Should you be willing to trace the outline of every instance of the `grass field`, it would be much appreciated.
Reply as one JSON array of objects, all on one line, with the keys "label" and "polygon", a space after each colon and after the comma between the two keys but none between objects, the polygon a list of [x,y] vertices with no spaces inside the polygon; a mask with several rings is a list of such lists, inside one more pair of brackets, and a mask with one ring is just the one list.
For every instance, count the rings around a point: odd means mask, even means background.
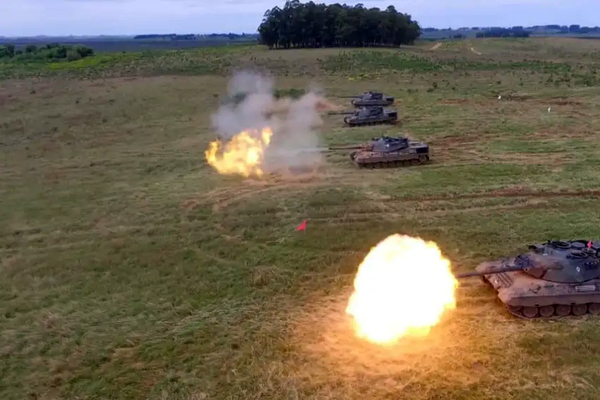
[{"label": "grass field", "polygon": [[[512,317],[478,279],[463,281],[457,292],[458,306],[425,338],[408,340],[388,349],[356,339],[344,312],[357,267],[370,248],[394,232],[436,241],[456,271],[470,271],[480,262],[520,250],[527,244],[553,238],[600,238],[600,41],[565,39],[449,41],[435,48],[430,41],[402,50],[344,50],[336,49],[269,51],[253,47],[190,50],[139,56],[129,54],[103,55],[60,66],[11,66],[0,74],[0,176],[0,398],[5,399],[503,399],[597,399],[600,394],[600,337],[598,320],[591,317],[529,322]],[[316,82],[333,102],[348,104],[337,97],[375,88],[396,96],[403,126],[345,128],[339,116],[326,116],[321,132],[324,144],[363,142],[380,134],[406,134],[431,144],[433,161],[426,166],[385,170],[355,169],[345,152],[328,154],[325,170],[307,177],[250,179],[220,176],[204,161],[204,150],[213,136],[211,120],[233,70],[251,67],[276,74],[278,89],[303,88]],[[296,225],[308,218],[308,231],[295,232]],[[428,283],[414,282],[427,292]]]}]

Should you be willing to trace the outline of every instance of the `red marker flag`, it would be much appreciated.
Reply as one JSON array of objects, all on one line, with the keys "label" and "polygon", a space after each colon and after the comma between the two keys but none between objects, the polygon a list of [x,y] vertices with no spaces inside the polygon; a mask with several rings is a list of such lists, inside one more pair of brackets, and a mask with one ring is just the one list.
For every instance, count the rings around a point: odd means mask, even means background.
[{"label": "red marker flag", "polygon": [[306,230],[307,220],[305,220],[297,227],[297,231],[304,231]]},{"label": "red marker flag", "polygon": [[591,240],[587,243],[587,248],[591,248],[593,244]]}]

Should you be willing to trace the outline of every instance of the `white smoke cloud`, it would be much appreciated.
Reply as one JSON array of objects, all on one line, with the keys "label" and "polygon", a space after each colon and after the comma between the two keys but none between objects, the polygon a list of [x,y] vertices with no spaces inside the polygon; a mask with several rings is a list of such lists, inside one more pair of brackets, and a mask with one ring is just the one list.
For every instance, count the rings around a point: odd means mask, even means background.
[{"label": "white smoke cloud", "polygon": [[273,132],[272,140],[265,154],[264,168],[268,172],[279,172],[307,168],[313,169],[323,162],[323,155],[317,152],[303,152],[298,150],[307,149],[316,149],[321,143],[318,128],[322,123],[319,111],[337,109],[322,96],[315,86],[308,87],[308,93],[297,99],[286,97],[277,99],[274,95],[275,82],[273,78],[255,73],[243,71],[235,74],[228,84],[228,94],[231,99],[241,95],[245,96],[241,102],[222,105],[212,117],[213,128],[225,141],[244,130],[258,130],[269,126]]}]

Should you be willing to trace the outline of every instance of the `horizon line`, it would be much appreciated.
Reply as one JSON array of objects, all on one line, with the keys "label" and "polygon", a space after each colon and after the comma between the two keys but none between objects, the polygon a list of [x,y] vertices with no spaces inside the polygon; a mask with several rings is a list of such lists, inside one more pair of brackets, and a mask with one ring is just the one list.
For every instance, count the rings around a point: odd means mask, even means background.
[{"label": "horizon line", "polygon": [[[41,33],[34,35],[14,35],[10,36],[0,35],[0,38],[7,39],[18,39],[41,38],[39,37],[50,38],[79,37],[88,37],[92,38],[105,37],[133,37],[143,35],[196,35],[200,36],[213,35],[227,35],[231,34],[240,35],[258,35],[258,29],[254,32],[221,32],[199,33],[176,33],[172,32],[166,33],[147,33],[125,34],[75,34],[49,35]],[[420,28],[423,30],[427,29],[446,30],[463,30],[465,29],[472,30],[472,28],[486,29],[495,28],[512,28],[516,26],[524,27],[524,29],[538,27],[545,27],[551,25],[565,26],[578,25],[581,27],[598,28],[598,25],[592,26],[577,24],[570,24],[548,23],[547,24],[525,25],[495,26],[479,26],[475,25],[471,26],[449,27],[423,26]]]}]

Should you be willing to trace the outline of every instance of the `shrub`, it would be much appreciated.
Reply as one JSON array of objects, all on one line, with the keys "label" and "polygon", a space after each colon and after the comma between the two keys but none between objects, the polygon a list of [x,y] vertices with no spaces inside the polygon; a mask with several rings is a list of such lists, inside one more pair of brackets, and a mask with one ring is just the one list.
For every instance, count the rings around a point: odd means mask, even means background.
[{"label": "shrub", "polygon": [[74,50],[68,50],[67,53],[67,61],[74,61],[78,60],[82,58],[81,54],[78,51]]}]

